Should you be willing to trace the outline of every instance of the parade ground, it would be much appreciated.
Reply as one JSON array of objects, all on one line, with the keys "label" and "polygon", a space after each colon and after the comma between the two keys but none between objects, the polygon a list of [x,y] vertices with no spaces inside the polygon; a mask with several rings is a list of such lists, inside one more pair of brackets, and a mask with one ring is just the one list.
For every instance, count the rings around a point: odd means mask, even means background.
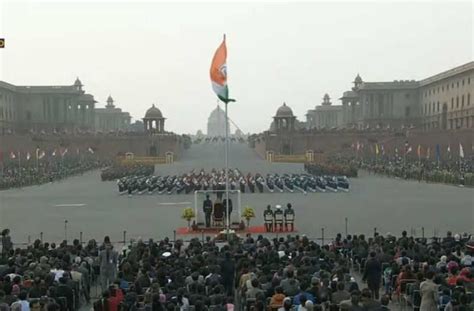
[{"label": "parade ground", "polygon": [[[372,234],[374,229],[383,234],[390,232],[397,235],[403,230],[422,236],[422,226],[426,237],[445,235],[447,230],[473,233],[474,213],[474,190],[455,186],[421,183],[370,175],[362,171],[360,176],[351,180],[351,190],[347,193],[269,193],[242,193],[242,206],[252,206],[256,212],[256,217],[250,224],[259,225],[263,223],[263,211],[267,204],[274,205],[291,203],[296,211],[295,225],[299,233],[312,238],[321,238],[323,227],[326,240],[340,232],[344,234],[346,217],[348,233]],[[95,171],[58,182],[37,186],[0,191],[0,228],[10,227],[14,242],[25,242],[39,238],[42,232],[45,241],[60,241],[66,237],[70,239],[82,237],[85,242],[91,238],[102,239],[104,235],[110,235],[112,240],[121,242],[125,230],[127,238],[162,238],[166,236],[173,238],[173,231],[187,224],[180,216],[184,207],[194,207],[194,195],[168,195],[148,194],[128,196],[118,194],[116,182],[100,182],[100,171]],[[208,171],[214,168],[224,168],[224,144],[204,144],[194,145],[174,164],[157,166],[155,174],[160,175],[179,174],[203,168]],[[232,143],[230,147],[230,167],[238,168],[244,173],[302,173],[303,164],[270,164],[261,159],[245,144]]]}]

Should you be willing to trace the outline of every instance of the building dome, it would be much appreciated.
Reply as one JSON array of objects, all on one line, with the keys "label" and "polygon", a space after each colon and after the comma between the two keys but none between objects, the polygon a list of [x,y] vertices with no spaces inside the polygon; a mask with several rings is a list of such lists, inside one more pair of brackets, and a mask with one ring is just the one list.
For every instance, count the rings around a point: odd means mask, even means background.
[{"label": "building dome", "polygon": [[331,105],[331,103],[329,95],[326,93],[323,98],[323,102],[322,105]]},{"label": "building dome", "polygon": [[[226,132],[226,123],[225,112],[218,104],[217,107],[210,113],[207,124],[207,135],[210,136],[225,136]],[[229,121],[227,121],[227,128],[229,134],[230,130]]]},{"label": "building dome", "polygon": [[114,102],[113,98],[109,95],[106,101],[107,103],[107,107],[114,107],[113,102],[114,104]]},{"label": "building dome", "polygon": [[276,115],[276,117],[293,117],[293,113],[291,108],[286,105],[284,102],[282,106],[278,108]]},{"label": "building dome", "polygon": [[219,105],[211,112],[208,119],[211,121],[212,120],[216,120],[225,119],[225,114],[224,110],[221,109]]},{"label": "building dome", "polygon": [[357,76],[355,78],[354,83],[355,83],[359,84],[363,82],[363,81],[359,74],[357,74]]},{"label": "building dome", "polygon": [[163,116],[161,112],[158,108],[156,108],[154,104],[153,104],[151,108],[150,108],[146,111],[145,118],[151,119],[162,118],[163,118]]},{"label": "building dome", "polygon": [[77,87],[81,87],[83,86],[79,78],[77,77],[74,83],[74,86]]}]

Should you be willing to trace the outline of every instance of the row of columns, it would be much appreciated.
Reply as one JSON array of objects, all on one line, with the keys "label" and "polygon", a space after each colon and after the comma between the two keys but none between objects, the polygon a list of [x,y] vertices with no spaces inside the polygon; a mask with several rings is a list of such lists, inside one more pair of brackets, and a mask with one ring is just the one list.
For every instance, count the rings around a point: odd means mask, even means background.
[{"label": "row of columns", "polygon": [[147,132],[152,132],[163,133],[164,131],[164,118],[162,119],[145,119],[147,118],[143,119],[144,125],[144,130]]},{"label": "row of columns", "polygon": [[274,117],[275,129],[278,130],[292,130],[294,129],[294,125],[295,117]]},{"label": "row of columns", "polygon": [[[56,104],[53,102],[43,102],[43,121],[55,123],[72,123],[83,126],[93,126],[94,120],[94,107],[93,103],[79,103],[79,104],[72,102],[60,103]],[[58,110],[55,114],[55,107]]]}]

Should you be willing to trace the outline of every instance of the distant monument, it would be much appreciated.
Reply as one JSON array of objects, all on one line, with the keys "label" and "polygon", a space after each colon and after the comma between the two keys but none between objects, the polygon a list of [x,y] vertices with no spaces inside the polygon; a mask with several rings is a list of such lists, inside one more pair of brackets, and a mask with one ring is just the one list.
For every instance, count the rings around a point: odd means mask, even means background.
[{"label": "distant monument", "polygon": [[[207,135],[210,136],[225,136],[226,131],[225,130],[226,126],[225,119],[225,114],[224,110],[221,109],[219,105],[211,112],[211,113],[208,119],[207,130]],[[230,129],[230,127],[227,128]]]}]

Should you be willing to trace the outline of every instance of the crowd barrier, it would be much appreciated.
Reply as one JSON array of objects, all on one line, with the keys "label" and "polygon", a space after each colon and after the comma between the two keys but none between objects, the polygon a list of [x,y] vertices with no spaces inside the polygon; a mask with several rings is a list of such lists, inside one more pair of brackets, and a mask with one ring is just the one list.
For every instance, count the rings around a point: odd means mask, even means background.
[{"label": "crowd barrier", "polygon": [[[115,239],[111,238],[111,243],[117,247],[127,245],[134,241],[141,239],[145,241],[152,239],[156,241],[168,237],[171,243],[177,241],[178,239],[184,242],[189,242],[194,238],[199,238],[204,242],[207,237],[215,238],[218,234],[205,232],[204,230],[198,231],[193,235],[179,236],[175,230],[168,235],[154,236],[129,235],[127,230],[123,230],[121,239]],[[58,245],[65,240],[69,243],[76,239],[83,245],[87,244],[89,240],[94,239],[98,242],[102,242],[103,236],[84,236],[83,232],[79,232],[79,236],[68,236],[67,225],[65,226],[64,236],[60,238],[44,239],[44,234],[42,231],[38,236],[32,235],[27,235],[26,240],[13,234],[12,239],[15,247],[24,247],[33,245],[34,241],[38,240],[51,243],[53,242]],[[296,235],[305,236],[310,240],[322,245],[330,243],[336,239],[336,235],[326,235],[326,228],[322,227],[318,236],[310,236],[302,232],[277,231],[263,234],[264,235],[273,238],[285,237],[289,235]],[[400,235],[403,230],[406,230],[409,236],[416,238],[436,239],[445,236],[447,232],[442,232],[436,227],[430,230],[426,230],[425,227],[419,227],[405,228],[401,227],[399,232],[393,232],[394,235]],[[358,235],[363,234],[368,238],[377,234],[386,235],[386,231],[379,231],[381,228],[374,228],[370,231],[364,232],[348,232],[348,220],[346,218],[346,225],[344,230],[340,230],[339,233],[346,237],[349,234]],[[462,234],[474,235],[474,232],[457,232],[455,228],[451,232]],[[245,238],[247,231],[237,232],[238,237]],[[259,234],[251,234],[256,237]]]}]

